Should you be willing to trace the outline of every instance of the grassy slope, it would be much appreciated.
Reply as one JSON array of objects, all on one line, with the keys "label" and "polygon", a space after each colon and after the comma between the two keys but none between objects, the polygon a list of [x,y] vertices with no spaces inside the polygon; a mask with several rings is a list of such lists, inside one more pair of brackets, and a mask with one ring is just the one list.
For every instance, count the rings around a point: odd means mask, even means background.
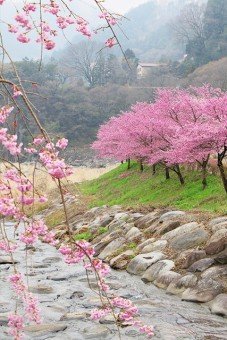
[{"label": "grassy slope", "polygon": [[208,175],[208,187],[202,191],[201,176],[200,172],[194,171],[183,170],[183,174],[185,178],[185,185],[180,184],[176,175],[171,172],[171,179],[166,181],[163,168],[159,168],[154,176],[152,176],[152,169],[146,167],[143,173],[139,172],[137,164],[133,164],[131,169],[127,171],[127,165],[123,164],[95,180],[83,183],[81,186],[82,193],[91,197],[91,206],[112,205],[118,204],[128,206],[150,206],[175,208],[185,210],[206,210],[223,214],[227,213],[227,197],[222,186],[220,177],[212,175]]}]

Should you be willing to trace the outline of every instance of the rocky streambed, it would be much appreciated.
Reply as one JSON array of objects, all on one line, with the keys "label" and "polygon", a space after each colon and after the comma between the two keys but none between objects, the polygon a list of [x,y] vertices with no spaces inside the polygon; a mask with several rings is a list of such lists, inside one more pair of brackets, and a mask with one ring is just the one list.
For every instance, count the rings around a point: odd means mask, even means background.
[{"label": "rocky streambed", "polygon": [[[124,209],[120,206],[91,208],[89,211],[78,213],[75,208],[75,201],[67,200],[70,224],[75,235],[86,235],[94,246],[98,257],[109,264],[113,269],[107,280],[113,291],[120,296],[129,298],[135,302],[139,309],[139,316],[144,323],[155,325],[155,339],[170,340],[193,339],[210,340],[227,339],[227,216],[212,218],[200,214],[181,211],[169,211],[157,209],[143,213],[130,209]],[[44,325],[26,327],[26,339],[78,340],[83,339],[119,339],[117,329],[110,317],[96,323],[90,320],[89,314],[92,309],[100,305],[97,295],[89,288],[84,270],[79,266],[66,266],[57,250],[40,242],[36,249],[28,249],[27,268],[25,264],[21,249],[16,250],[18,265],[28,278],[31,291],[39,296],[44,320]],[[14,309],[13,295],[8,286],[7,274],[12,270],[10,260],[0,255],[0,340],[11,339],[7,334],[7,314]],[[137,328],[129,326],[120,329],[122,339],[145,339],[144,334],[140,334]],[[67,241],[67,234],[63,223],[55,227],[60,240]],[[12,233],[12,223],[7,223],[7,234]],[[96,282],[91,278],[91,287],[96,288]]]}]

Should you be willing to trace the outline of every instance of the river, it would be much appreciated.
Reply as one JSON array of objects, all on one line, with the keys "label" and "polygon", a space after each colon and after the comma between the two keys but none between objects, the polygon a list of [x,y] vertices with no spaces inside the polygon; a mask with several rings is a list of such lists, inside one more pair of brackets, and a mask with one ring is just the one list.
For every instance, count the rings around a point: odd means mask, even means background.
[{"label": "river", "polygon": [[[26,252],[28,257],[24,258],[24,252],[21,248],[16,251],[17,266],[26,276],[29,284],[30,290],[39,296],[44,326],[27,327],[25,340],[35,339],[70,340],[95,339],[117,340],[119,338],[116,326],[109,319],[102,323],[91,321],[89,317],[89,311],[99,305],[99,300],[94,292],[89,288],[84,270],[80,265],[64,265],[61,256],[56,249],[38,241],[36,249],[32,248]],[[147,324],[155,325],[155,339],[168,340],[180,340],[184,339],[211,340],[227,339],[227,319],[210,313],[208,305],[192,303],[181,301],[178,297],[169,295],[163,290],[159,289],[153,285],[143,283],[138,276],[133,276],[124,271],[112,271],[107,280],[115,293],[121,296],[129,298],[134,301],[138,307],[141,320]],[[15,299],[7,281],[8,274],[12,271],[12,265],[4,263],[4,257],[0,255],[0,340],[13,339],[7,334],[6,319],[7,314],[15,309]],[[145,335],[138,332],[138,328],[129,326],[120,329],[122,340],[135,339],[145,339]],[[8,236],[12,235],[13,227],[12,222],[6,222],[6,229]],[[96,283],[91,279],[92,287]]]}]

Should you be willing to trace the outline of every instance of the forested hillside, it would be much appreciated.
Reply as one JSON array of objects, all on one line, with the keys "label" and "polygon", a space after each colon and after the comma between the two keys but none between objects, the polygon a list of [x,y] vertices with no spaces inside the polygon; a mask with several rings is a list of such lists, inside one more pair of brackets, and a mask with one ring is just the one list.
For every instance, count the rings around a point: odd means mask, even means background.
[{"label": "forested hillside", "polygon": [[[157,87],[185,87],[207,83],[225,90],[227,85],[226,74],[225,70],[227,66],[227,33],[226,29],[227,5],[226,0],[208,0],[207,5],[205,0],[196,2],[170,0],[165,2],[156,0],[147,2],[127,14],[131,20],[127,26],[130,33],[130,47],[124,50],[124,55],[119,56],[114,50],[102,49],[100,42],[83,41],[70,45],[61,51],[57,59],[53,58],[40,68],[40,62],[26,58],[16,64],[17,70],[40,119],[45,128],[52,133],[69,138],[72,147],[92,144],[95,139],[99,126],[107,121],[113,116],[119,115],[123,111],[129,110],[131,106],[137,102],[153,102]],[[137,78],[137,66],[143,55],[149,61],[155,61],[162,57],[165,67],[158,68],[145,78],[141,79]],[[5,78],[17,81],[17,77],[12,67],[5,64],[4,69]],[[28,135],[22,127],[19,133],[19,137],[23,142]],[[194,30],[189,24],[193,16],[193,23]],[[177,58],[185,53],[184,59]],[[122,47],[126,44],[123,39]],[[163,51],[168,51],[168,55]]]}]

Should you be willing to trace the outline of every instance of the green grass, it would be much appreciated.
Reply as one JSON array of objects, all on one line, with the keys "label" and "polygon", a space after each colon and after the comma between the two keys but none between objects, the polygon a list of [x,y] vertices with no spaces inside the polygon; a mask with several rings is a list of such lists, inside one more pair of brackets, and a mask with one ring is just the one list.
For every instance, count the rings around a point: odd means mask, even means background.
[{"label": "green grass", "polygon": [[76,240],[86,240],[88,241],[92,239],[92,235],[90,231],[88,229],[88,231],[75,235],[74,238]]},{"label": "green grass", "polygon": [[185,180],[185,184],[181,185],[176,174],[171,171],[171,179],[167,180],[165,178],[164,171],[161,167],[157,169],[157,172],[153,177],[151,168],[145,167],[144,171],[140,172],[137,164],[133,163],[130,170],[127,170],[127,165],[123,164],[95,180],[86,182],[81,185],[81,189],[83,194],[90,197],[91,202],[91,206],[111,205],[136,206],[149,206],[175,208],[185,210],[205,210],[218,213],[227,214],[227,196],[222,185],[220,177],[213,175],[207,175],[208,186],[204,191],[202,188],[201,172],[197,171],[190,171],[186,169],[182,170]]}]

